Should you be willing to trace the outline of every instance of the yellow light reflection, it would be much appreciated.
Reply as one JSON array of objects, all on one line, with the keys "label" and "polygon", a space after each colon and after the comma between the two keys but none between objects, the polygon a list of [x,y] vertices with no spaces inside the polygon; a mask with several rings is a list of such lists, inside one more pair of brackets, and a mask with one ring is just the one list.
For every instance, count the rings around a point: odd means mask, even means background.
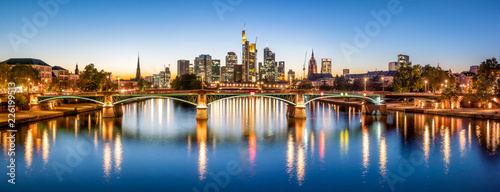
[{"label": "yellow light reflection", "polygon": [[206,120],[204,121],[197,121],[197,139],[199,148],[198,165],[199,178],[201,182],[202,181],[206,178],[207,168],[207,160],[208,162],[207,155],[207,143],[206,145],[207,137],[207,122]]},{"label": "yellow light reflection", "polygon": [[449,129],[445,129],[445,131],[443,140],[442,144],[443,146],[443,150],[444,160],[443,158],[445,169],[445,173],[447,174],[449,170],[450,158],[451,154],[450,139],[450,131]]},{"label": "yellow light reflection", "polygon": [[115,171],[118,173],[122,172],[121,171],[121,164],[123,159],[122,158],[123,149],[122,148],[121,137],[122,136],[118,135],[116,137],[114,149],[115,165]]},{"label": "yellow light reflection", "polygon": [[363,167],[364,169],[363,174],[365,174],[368,172],[369,162],[370,151],[369,146],[369,136],[367,128],[365,127],[362,132],[362,144],[363,162]]},{"label": "yellow light reflection", "polygon": [[30,169],[32,162],[33,144],[33,140],[32,129],[29,129],[27,135],[27,137],[25,143],[25,155],[26,165],[27,169]]},{"label": "yellow light reflection", "polygon": [[423,146],[425,162],[428,163],[430,150],[430,135],[429,126],[427,125],[425,125],[424,136]]},{"label": "yellow light reflection", "polygon": [[50,147],[49,140],[48,131],[46,128],[43,132],[43,149],[42,147],[43,152],[42,155],[44,166],[47,164],[49,157],[49,151]]},{"label": "yellow light reflection", "polygon": [[109,178],[110,174],[111,166],[111,150],[110,145],[109,143],[105,143],[105,144],[103,152],[103,162],[104,178]]},{"label": "yellow light reflection", "polygon": [[302,185],[305,178],[305,172],[306,172],[305,168],[306,164],[305,159],[305,152],[302,146],[298,146],[297,163],[297,180],[300,187]]},{"label": "yellow light reflection", "polygon": [[287,169],[288,170],[286,170],[289,175],[289,179],[291,179],[291,177],[293,177],[292,171],[293,173],[294,157],[294,147],[293,138],[291,134],[288,134],[287,147],[287,152],[286,156],[287,166],[286,164]]},{"label": "yellow light reflection", "polygon": [[379,149],[380,150],[379,154],[380,168],[379,166],[380,172],[380,173],[384,178],[386,177],[387,167],[387,149],[385,135],[381,137]]},{"label": "yellow light reflection", "polygon": [[466,145],[467,141],[466,136],[466,130],[464,129],[463,128],[460,132],[459,137],[460,153],[461,157],[464,157],[465,155]]},{"label": "yellow light reflection", "polygon": [[322,130],[319,134],[319,161],[322,163],[326,162],[325,161],[325,135]]}]

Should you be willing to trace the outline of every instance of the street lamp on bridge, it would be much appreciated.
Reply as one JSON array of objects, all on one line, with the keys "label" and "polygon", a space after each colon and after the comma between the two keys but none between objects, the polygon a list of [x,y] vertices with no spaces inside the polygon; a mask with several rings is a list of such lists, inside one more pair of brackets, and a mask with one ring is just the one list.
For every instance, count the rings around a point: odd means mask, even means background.
[{"label": "street lamp on bridge", "polygon": [[365,78],[364,81],[364,90],[366,93],[366,88],[367,78]]}]

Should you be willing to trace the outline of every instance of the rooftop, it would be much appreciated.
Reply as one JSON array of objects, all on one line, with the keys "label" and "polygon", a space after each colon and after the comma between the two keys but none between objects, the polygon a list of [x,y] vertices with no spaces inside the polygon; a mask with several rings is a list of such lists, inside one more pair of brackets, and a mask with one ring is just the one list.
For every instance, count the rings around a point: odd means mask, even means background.
[{"label": "rooftop", "polygon": [[37,59],[29,58],[12,58],[5,61],[4,62],[10,65],[20,64],[25,65],[36,65],[49,66],[50,68],[50,65],[41,60]]}]

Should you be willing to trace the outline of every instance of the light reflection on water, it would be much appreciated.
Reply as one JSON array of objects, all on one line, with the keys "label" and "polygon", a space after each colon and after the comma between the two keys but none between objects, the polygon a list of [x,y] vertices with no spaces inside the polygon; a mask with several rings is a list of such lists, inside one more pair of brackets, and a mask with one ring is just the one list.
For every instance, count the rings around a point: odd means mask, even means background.
[{"label": "light reflection on water", "polygon": [[[124,117],[116,119],[106,119],[98,112],[54,119],[22,126],[18,133],[18,179],[36,183],[59,183],[52,167],[55,162],[65,164],[67,153],[65,146],[78,150],[78,143],[87,142],[94,151],[91,155],[83,156],[80,164],[70,168],[75,171],[63,174],[63,184],[102,183],[125,189],[141,172],[177,182],[143,181],[153,187],[168,186],[181,190],[191,190],[194,186],[201,188],[206,184],[214,181],[211,175],[226,169],[226,162],[236,160],[244,172],[231,178],[231,182],[226,189],[232,191],[239,189],[246,191],[276,189],[261,187],[272,181],[274,186],[297,190],[312,190],[317,186],[344,189],[352,189],[344,182],[358,183],[360,190],[374,188],[383,191],[389,189],[387,180],[394,174],[398,174],[398,169],[402,162],[415,152],[421,152],[424,165],[416,165],[416,171],[401,184],[397,185],[396,190],[410,190],[424,182],[439,180],[446,183],[481,184],[485,187],[498,187],[492,180],[500,171],[500,163],[497,152],[500,142],[500,122],[485,120],[475,120],[395,112],[386,117],[363,116],[358,108],[342,106],[320,102],[312,102],[307,109],[308,120],[295,120],[285,118],[286,104],[277,100],[256,97],[247,99],[237,98],[220,101],[209,105],[209,121],[195,121],[196,109],[191,106],[169,100],[150,100],[124,106]],[[7,163],[8,143],[7,132],[1,131],[2,153],[1,163]],[[80,180],[81,175],[93,179]],[[92,189],[84,185],[81,190]]]}]

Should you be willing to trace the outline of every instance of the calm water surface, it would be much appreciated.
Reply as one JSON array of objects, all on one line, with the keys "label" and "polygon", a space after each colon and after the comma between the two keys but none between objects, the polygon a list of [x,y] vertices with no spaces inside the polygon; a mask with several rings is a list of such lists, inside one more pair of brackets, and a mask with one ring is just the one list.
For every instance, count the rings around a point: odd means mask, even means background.
[{"label": "calm water surface", "polygon": [[[16,141],[16,185],[8,184],[5,167],[0,186],[3,191],[98,191],[121,190],[188,191],[327,191],[344,190],[397,191],[447,190],[460,191],[497,191],[500,187],[500,161],[498,153],[500,142],[500,122],[393,112],[387,117],[376,117],[360,115],[359,109],[314,101],[307,108],[308,120],[292,120],[285,117],[286,104],[276,100],[260,98],[236,98],[215,103],[209,106],[209,121],[195,121],[196,107],[171,100],[150,100],[124,106],[123,118],[110,119],[102,118],[100,111],[48,120],[26,125],[19,125]],[[1,146],[0,165],[8,166],[8,132],[1,130]]]}]

